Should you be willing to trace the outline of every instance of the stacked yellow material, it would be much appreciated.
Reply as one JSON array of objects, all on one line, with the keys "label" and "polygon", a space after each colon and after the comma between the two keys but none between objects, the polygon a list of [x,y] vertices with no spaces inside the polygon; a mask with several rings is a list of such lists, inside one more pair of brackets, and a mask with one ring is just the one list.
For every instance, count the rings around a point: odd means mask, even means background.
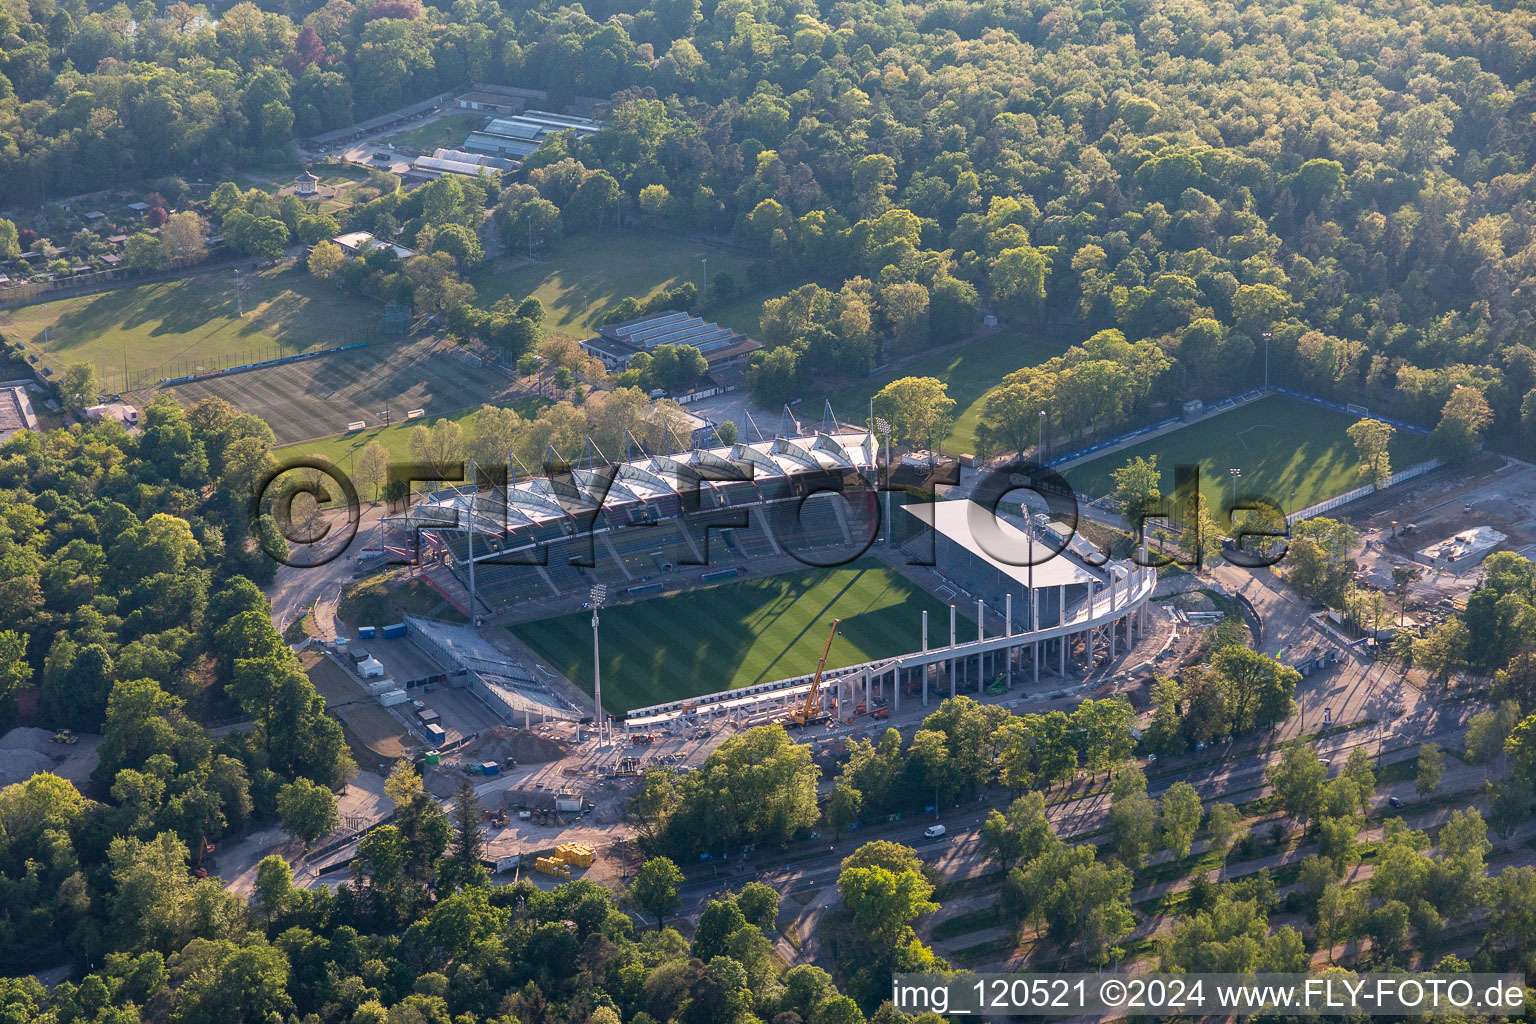
[{"label": "stacked yellow material", "polygon": [[568,843],[557,847],[557,856],[568,864],[576,867],[589,868],[595,861],[595,851],[591,848],[582,844]]}]

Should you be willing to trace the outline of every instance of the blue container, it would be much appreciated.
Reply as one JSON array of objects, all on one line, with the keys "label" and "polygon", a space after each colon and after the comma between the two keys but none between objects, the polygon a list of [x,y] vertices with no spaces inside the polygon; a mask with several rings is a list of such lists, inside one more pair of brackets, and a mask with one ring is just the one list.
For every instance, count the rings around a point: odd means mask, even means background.
[{"label": "blue container", "polygon": [[481,774],[485,776],[493,776],[499,774],[499,766],[496,762],[488,761],[481,764]]},{"label": "blue container", "polygon": [[384,638],[404,638],[407,634],[407,626],[403,623],[399,623],[384,626],[382,630],[382,634]]},{"label": "blue container", "polygon": [[373,639],[375,636],[375,627],[371,626],[361,626],[358,630],[359,639]]}]

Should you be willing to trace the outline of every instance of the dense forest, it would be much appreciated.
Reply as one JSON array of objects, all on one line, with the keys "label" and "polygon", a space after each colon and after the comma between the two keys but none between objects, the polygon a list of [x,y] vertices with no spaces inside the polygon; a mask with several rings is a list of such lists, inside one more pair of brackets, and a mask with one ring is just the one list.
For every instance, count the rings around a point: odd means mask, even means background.
[{"label": "dense forest", "polygon": [[301,137],[478,80],[546,89],[557,107],[579,94],[612,101],[607,130],[580,141],[560,135],[515,172],[499,204],[498,224],[519,238],[531,219],[575,232],[647,217],[735,237],[760,251],[754,284],[784,289],[763,311],[768,351],[753,372],[760,398],[785,399],[833,369],[856,369],[963,334],[979,306],[1079,343],[1052,366],[1021,371],[989,411],[982,440],[1001,451],[1042,406],[1065,432],[1116,424],[1153,404],[1255,384],[1267,349],[1274,376],[1313,391],[1351,396],[1433,427],[1457,384],[1475,389],[1488,403],[1472,415],[1511,438],[1536,426],[1536,351],[1522,342],[1532,326],[1531,77],[1536,64],[1531,12],[1474,5],[1068,5],[947,2],[929,5],[672,0],[654,5],[532,6],[333,0],[315,9],[241,3],[225,9],[9,1],[0,20],[0,173],[14,202],[280,157]]}]

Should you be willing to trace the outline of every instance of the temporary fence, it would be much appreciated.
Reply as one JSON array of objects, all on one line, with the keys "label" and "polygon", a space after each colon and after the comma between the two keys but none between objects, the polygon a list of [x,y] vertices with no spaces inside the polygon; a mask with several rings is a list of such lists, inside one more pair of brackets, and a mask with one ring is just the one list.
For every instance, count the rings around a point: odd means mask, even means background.
[{"label": "temporary fence", "polygon": [[1288,524],[1316,517],[1334,509],[1358,500],[1385,488],[1422,475],[1440,467],[1444,464],[1443,460],[1436,458],[1410,467],[1391,475],[1385,484],[1379,487],[1374,484],[1365,484],[1286,516]]}]

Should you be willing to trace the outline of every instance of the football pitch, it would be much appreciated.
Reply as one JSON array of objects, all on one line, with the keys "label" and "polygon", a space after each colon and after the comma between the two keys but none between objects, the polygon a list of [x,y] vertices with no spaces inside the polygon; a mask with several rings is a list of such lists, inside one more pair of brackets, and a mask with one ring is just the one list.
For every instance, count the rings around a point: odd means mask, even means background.
[{"label": "football pitch", "polygon": [[[921,639],[921,611],[929,610],[931,643],[947,643],[947,606],[912,585],[898,573],[871,559],[863,559],[834,569],[807,569],[776,576],[743,580],[685,594],[608,607],[601,612],[602,672],[605,705],[613,714],[704,693],[748,686],[815,671],[833,618],[842,619],[826,665],[835,668],[918,649]],[[590,692],[592,679],[592,641],[590,613],[585,612],[511,627],[513,633],[566,677]],[[975,624],[967,617],[958,627],[960,637],[974,637]]]},{"label": "football pitch", "polygon": [[[1289,397],[1271,396],[1231,411],[1222,413],[1063,471],[1063,475],[1084,501],[1113,492],[1112,473],[1134,458],[1157,456],[1165,494],[1172,490],[1176,465],[1199,465],[1201,490],[1214,513],[1229,498],[1232,486],[1231,469],[1240,469],[1237,492],[1263,495],[1277,501],[1287,513],[1302,509],[1365,483],[1356,449],[1346,433],[1357,417]],[[1428,438],[1398,430],[1389,448],[1392,468],[1397,471],[1429,458]]]},{"label": "football pitch", "polygon": [[95,363],[105,391],[125,391],[152,386],[161,378],[179,376],[317,350],[362,340],[378,340],[381,330],[382,305],[313,278],[298,268],[284,266],[260,271],[242,271],[238,282],[229,270],[200,273],[170,281],[127,286],[110,291],[29,305],[0,313],[0,333],[22,344],[57,376],[70,361]]}]

